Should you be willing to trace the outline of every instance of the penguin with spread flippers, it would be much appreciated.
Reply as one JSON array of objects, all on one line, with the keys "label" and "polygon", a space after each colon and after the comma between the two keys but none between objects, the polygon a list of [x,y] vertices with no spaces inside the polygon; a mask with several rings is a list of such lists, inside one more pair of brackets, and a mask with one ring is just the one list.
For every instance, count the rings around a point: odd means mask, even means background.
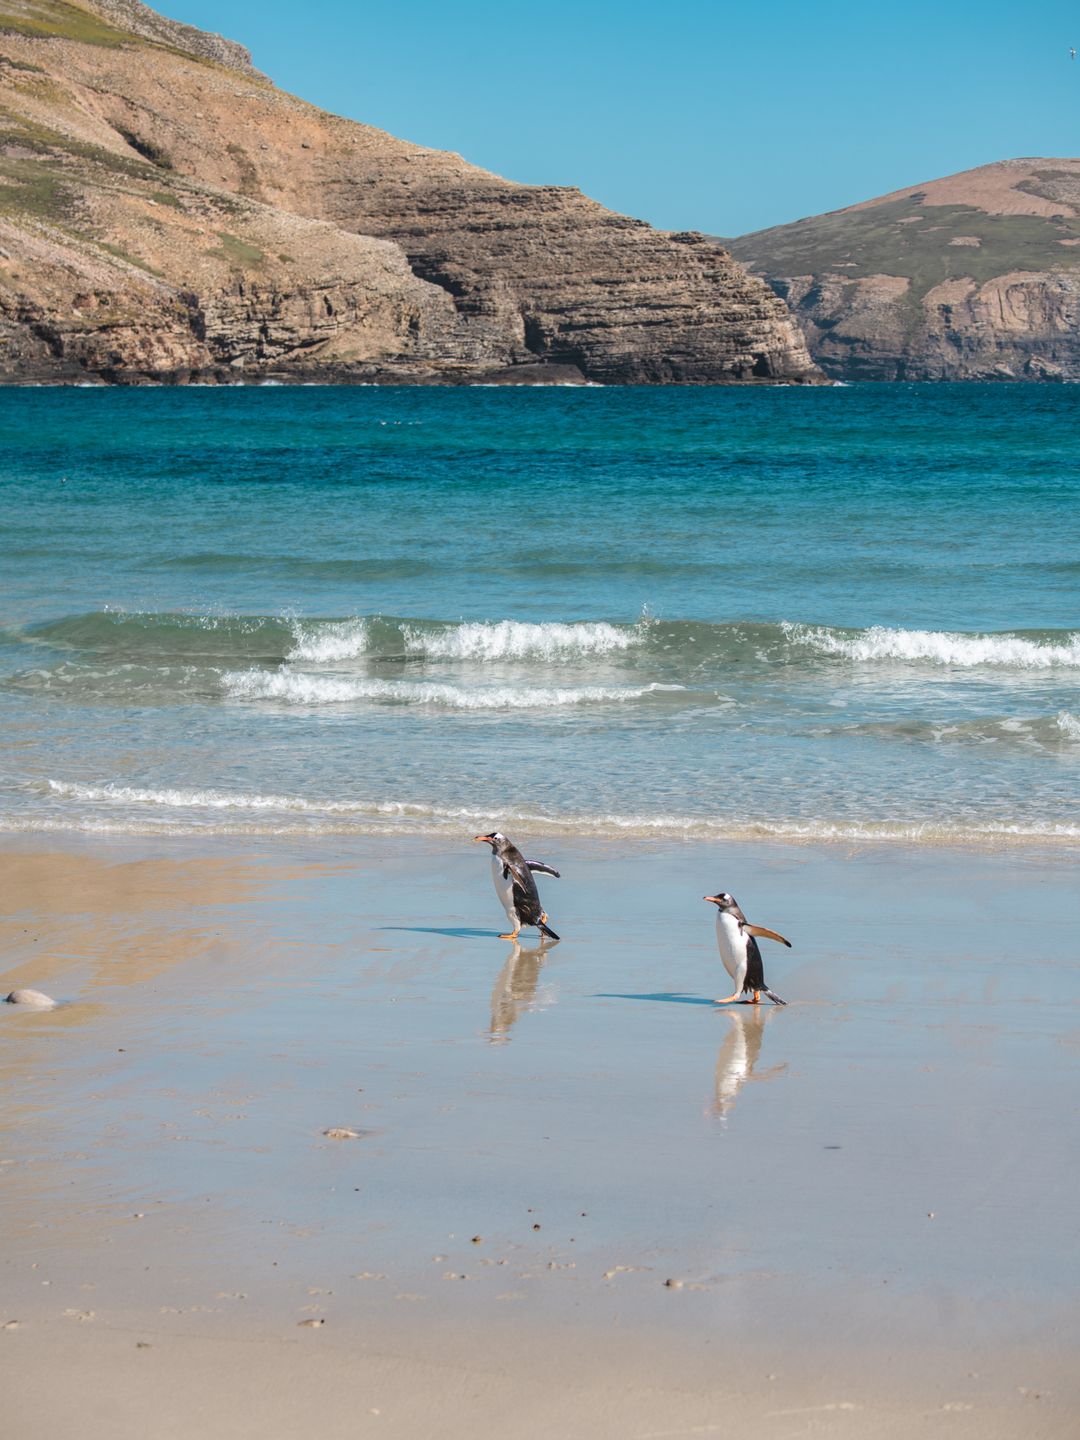
[{"label": "penguin with spread flippers", "polygon": [[765,984],[762,958],[755,937],[769,938],[790,948],[790,942],[776,932],[766,928],[748,923],[744,914],[732,896],[724,891],[715,895],[703,897],[706,901],[717,906],[716,928],[718,945],[722,961],[735,986],[734,993],[715,1003],[724,1004],[739,1000],[744,994],[752,994],[752,1004],[759,1004],[761,992],[765,994],[777,1005],[787,1004]]},{"label": "penguin with spread flippers", "polygon": [[523,926],[535,926],[546,938],[557,941],[560,937],[547,925],[547,915],[542,907],[533,872],[545,873],[558,878],[560,872],[545,863],[528,861],[505,835],[497,831],[475,836],[473,841],[487,843],[491,846],[493,880],[497,894],[512,927],[511,931],[499,937],[505,939],[515,939]]}]

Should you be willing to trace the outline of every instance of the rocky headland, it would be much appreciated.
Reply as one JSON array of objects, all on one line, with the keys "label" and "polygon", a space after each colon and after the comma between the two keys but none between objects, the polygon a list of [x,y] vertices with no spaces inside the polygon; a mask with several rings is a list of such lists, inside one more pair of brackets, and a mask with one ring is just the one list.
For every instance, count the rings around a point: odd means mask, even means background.
[{"label": "rocky headland", "polygon": [[571,187],[518,185],[443,153],[331,115],[278,89],[255,69],[244,47],[166,19],[135,0],[0,0],[0,381],[292,380],[457,383],[479,380],[644,383],[814,382],[821,379],[781,298],[737,263],[719,241],[697,233],[667,234],[602,207]]},{"label": "rocky headland", "polygon": [[920,185],[837,211],[748,235],[725,244],[783,298],[801,323],[814,360],[832,378],[883,380],[1075,380],[1080,378],[1080,159],[1012,159]]}]

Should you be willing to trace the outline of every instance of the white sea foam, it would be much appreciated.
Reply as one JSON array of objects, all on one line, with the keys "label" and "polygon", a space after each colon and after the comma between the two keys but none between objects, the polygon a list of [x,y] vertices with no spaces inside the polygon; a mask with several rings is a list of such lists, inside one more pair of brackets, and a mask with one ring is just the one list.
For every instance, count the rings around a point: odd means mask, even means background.
[{"label": "white sea foam", "polygon": [[47,783],[48,792],[57,797],[82,801],[178,808],[260,810],[295,810],[325,809],[302,799],[271,794],[248,794],[205,789],[148,788],[113,784],[95,785],[78,782],[68,782],[49,779]]},{"label": "white sea foam", "polygon": [[1073,715],[1068,710],[1062,710],[1056,717],[1057,726],[1063,736],[1068,740],[1080,742],[1080,719]]},{"label": "white sea foam", "polygon": [[356,658],[368,651],[370,641],[368,624],[364,619],[359,618],[340,622],[324,623],[317,627],[298,623],[295,628],[296,642],[287,658],[291,661],[305,661],[313,663],[332,663]]},{"label": "white sea foam", "polygon": [[604,622],[533,623],[505,620],[497,622],[468,622],[436,632],[428,632],[407,624],[402,627],[406,651],[440,658],[494,661],[505,659],[538,658],[549,660],[567,656],[600,655],[628,650],[638,643],[641,637],[637,629],[620,628]]},{"label": "white sea foam", "polygon": [[632,701],[650,693],[683,690],[683,686],[654,684],[636,687],[534,687],[512,686],[477,688],[446,683],[319,675],[285,669],[278,671],[255,670],[224,673],[221,681],[227,695],[235,699],[251,701],[268,700],[303,706],[336,705],[368,701],[434,706],[458,710],[503,710],[552,708],[592,703]]},{"label": "white sea foam", "polygon": [[301,833],[423,835],[455,834],[496,823],[508,829],[524,825],[538,832],[609,838],[672,840],[698,839],[822,843],[886,843],[925,846],[995,847],[1080,844],[1080,825],[1058,822],[855,821],[839,819],[761,819],[750,821],[674,814],[554,813],[537,810],[440,806],[401,800],[335,800],[208,789],[158,788],[48,780],[45,789],[54,799],[74,802],[70,815],[9,813],[0,817],[0,830],[154,834],[189,832],[231,834],[289,835]]},{"label": "white sea foam", "polygon": [[189,810],[297,812],[301,814],[405,817],[412,815],[423,817],[431,813],[430,808],[398,802],[385,802],[358,800],[323,800],[277,794],[249,793],[206,788],[199,789],[139,787],[109,783],[99,785],[50,779],[46,783],[47,793],[60,798],[93,803]]},{"label": "white sea foam", "polygon": [[1060,667],[1080,667],[1080,633],[1072,633],[1066,642],[1044,644],[1015,634],[969,634],[938,631],[897,629],[877,626],[861,631],[847,631],[782,622],[782,628],[791,643],[806,646],[822,654],[839,656],[861,662],[881,660],[926,661],[946,666],[969,667],[988,665],[1027,669],[1042,669]]},{"label": "white sea foam", "polygon": [[[396,626],[404,653],[440,659],[493,661],[532,658],[547,660],[588,655],[600,655],[625,651],[641,642],[641,629],[617,626],[604,622],[547,622],[535,623],[506,620],[490,622],[464,622],[431,630],[418,623],[403,622]],[[370,620],[361,617],[337,622],[295,622],[295,644],[286,657],[290,662],[331,663],[352,660],[378,649]]]}]

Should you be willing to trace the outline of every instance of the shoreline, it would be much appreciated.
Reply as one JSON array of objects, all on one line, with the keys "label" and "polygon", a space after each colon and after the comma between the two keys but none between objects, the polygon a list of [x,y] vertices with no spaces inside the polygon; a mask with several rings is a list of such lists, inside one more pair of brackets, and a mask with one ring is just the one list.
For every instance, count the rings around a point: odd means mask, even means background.
[{"label": "shoreline", "polygon": [[[329,809],[311,801],[296,804],[293,814],[311,814],[311,823],[214,822],[213,826],[166,820],[55,820],[10,816],[0,818],[0,851],[44,845],[151,845],[164,841],[187,848],[193,841],[228,848],[247,843],[301,847],[355,845],[359,849],[382,842],[419,845],[438,853],[468,831],[494,823],[529,834],[534,842],[576,845],[585,836],[590,844],[664,851],[688,845],[861,853],[895,852],[920,854],[937,851],[953,856],[1015,855],[1048,861],[1071,858],[1080,847],[1080,826],[1057,825],[944,826],[937,822],[879,822],[824,822],[818,830],[809,821],[752,822],[741,827],[702,819],[628,817],[618,824],[605,819],[511,814],[499,809],[449,811],[419,826],[409,812],[423,808],[409,803],[356,803],[357,821],[325,821]],[[272,809],[270,805],[246,806],[238,802],[235,809]]]},{"label": "shoreline", "polygon": [[[562,943],[508,947],[487,868],[468,846],[321,838],[315,842],[80,837],[73,845],[4,836],[3,991],[31,984],[62,1002],[47,1013],[2,1006],[7,1214],[0,1363],[21,1435],[45,1440],[78,1415],[85,1436],[291,1435],[301,1413],[324,1434],[464,1435],[503,1424],[517,1436],[724,1433],[735,1421],[754,1439],[809,1433],[900,1438],[918,1422],[950,1436],[1072,1435],[1080,1400],[1074,1373],[1076,1262],[1044,1238],[1066,1230],[1080,1162],[1061,1142],[1080,1059],[1080,987],[1071,871],[1029,855],[595,842],[529,835],[530,849],[564,871],[540,886]],[[766,974],[787,1008],[712,1007],[721,975],[702,894],[720,882],[796,947],[765,951]]]},{"label": "shoreline", "polygon": [[537,363],[497,367],[490,370],[405,373],[364,368],[355,372],[327,368],[311,372],[267,371],[248,375],[229,367],[205,370],[108,375],[100,371],[18,378],[11,375],[0,377],[0,388],[93,388],[98,389],[311,387],[448,388],[503,387],[548,388],[723,388],[834,388],[850,383],[832,379],[819,372],[804,376],[767,377],[748,375],[705,380],[671,379],[598,380],[571,363]]}]

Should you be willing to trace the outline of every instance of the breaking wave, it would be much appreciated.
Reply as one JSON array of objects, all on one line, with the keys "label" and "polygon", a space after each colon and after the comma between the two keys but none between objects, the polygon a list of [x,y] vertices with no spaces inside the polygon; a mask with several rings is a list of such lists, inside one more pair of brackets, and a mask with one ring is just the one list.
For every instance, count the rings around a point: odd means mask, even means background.
[{"label": "breaking wave", "polygon": [[641,642],[638,627],[618,626],[603,622],[561,622],[533,623],[505,620],[494,622],[427,622],[368,617],[339,622],[297,622],[296,642],[286,657],[290,662],[333,663],[365,656],[377,657],[401,652],[409,656],[425,656],[442,659],[486,661],[536,659],[552,661],[574,656],[603,655],[628,650]]},{"label": "breaking wave", "polygon": [[643,641],[643,627],[621,627],[607,623],[529,623],[506,620],[493,623],[464,623],[436,632],[405,624],[403,631],[408,652],[449,659],[490,660],[535,658],[553,660],[568,656],[603,655],[629,650]]},{"label": "breaking wave", "polygon": [[285,658],[292,662],[333,663],[354,659],[367,653],[371,640],[370,626],[365,618],[338,622],[325,622],[320,625],[296,624],[294,645]]},{"label": "breaking wave", "polygon": [[787,622],[665,620],[649,617],[626,623],[605,620],[525,621],[516,619],[466,620],[406,618],[377,614],[335,618],[304,618],[289,616],[122,612],[108,610],[63,618],[0,636],[8,643],[82,652],[132,661],[195,662],[334,665],[360,659],[488,663],[513,662],[555,663],[593,658],[662,660],[672,669],[713,666],[719,671],[746,664],[765,666],[837,662],[871,665],[885,662],[962,668],[989,667],[1027,671],[1080,667],[1080,630],[971,632],[883,627],[849,628]]},{"label": "breaking wave", "polygon": [[[631,624],[605,620],[432,620],[371,614],[340,618],[128,612],[104,610],[0,633],[0,646],[17,661],[0,680],[0,689],[26,696],[47,695],[71,703],[154,706],[254,703],[286,707],[411,706],[445,714],[528,711],[550,714],[560,709],[647,702],[656,708],[739,711],[739,725],[791,725],[800,735],[860,734],[935,742],[1020,744],[1071,753],[1080,737],[1080,722],[1070,705],[1075,670],[1080,669],[1080,630],[975,633],[887,628],[848,629],[795,623],[667,621],[646,615]],[[970,675],[980,689],[975,711],[959,680]],[[953,706],[938,677],[957,682]],[[856,703],[832,691],[858,685]],[[928,675],[935,678],[935,694],[923,690]]]},{"label": "breaking wave", "polygon": [[1080,667],[1080,632],[1036,632],[974,633],[897,629],[876,626],[863,630],[844,630],[783,622],[781,628],[792,644],[823,654],[859,662],[888,661],[924,662],[955,667],[998,666],[1022,669],[1047,669],[1057,667]]}]

